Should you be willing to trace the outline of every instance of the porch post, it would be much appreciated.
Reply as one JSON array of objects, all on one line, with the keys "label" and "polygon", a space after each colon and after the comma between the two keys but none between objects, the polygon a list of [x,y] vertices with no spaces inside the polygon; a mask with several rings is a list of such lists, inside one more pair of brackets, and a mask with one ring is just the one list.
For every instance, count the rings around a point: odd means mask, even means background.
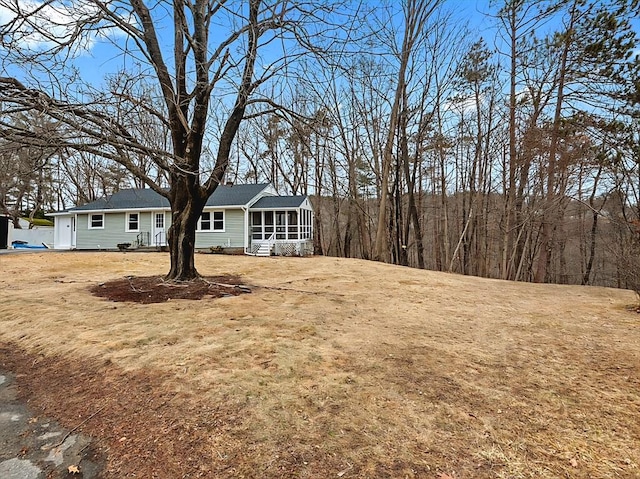
[{"label": "porch post", "polygon": [[72,231],[71,234],[71,248],[69,249],[76,249],[77,239],[78,216],[76,212],[73,216],[71,226]]},{"label": "porch post", "polygon": [[244,233],[245,231],[243,243],[244,241],[244,254],[246,254],[249,250],[249,240],[252,234],[249,225],[249,208],[247,207],[242,207],[244,214]]}]

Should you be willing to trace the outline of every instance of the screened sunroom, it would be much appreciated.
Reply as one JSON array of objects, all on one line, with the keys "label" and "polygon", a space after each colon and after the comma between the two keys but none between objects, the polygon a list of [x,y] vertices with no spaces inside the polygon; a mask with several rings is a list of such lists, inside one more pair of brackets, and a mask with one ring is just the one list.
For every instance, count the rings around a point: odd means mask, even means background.
[{"label": "screened sunroom", "polygon": [[285,256],[292,255],[302,256],[313,253],[313,211],[307,196],[298,196],[284,197],[270,196],[262,198],[249,208],[249,246],[246,253],[260,256],[281,255]]}]

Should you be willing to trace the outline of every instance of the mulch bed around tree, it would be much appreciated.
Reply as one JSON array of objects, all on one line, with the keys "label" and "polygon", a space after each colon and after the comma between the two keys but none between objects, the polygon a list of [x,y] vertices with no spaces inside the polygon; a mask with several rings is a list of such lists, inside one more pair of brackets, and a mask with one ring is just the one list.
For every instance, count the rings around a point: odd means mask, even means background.
[{"label": "mulch bed around tree", "polygon": [[181,299],[200,300],[205,297],[218,298],[238,295],[252,292],[249,288],[243,285],[238,277],[233,275],[200,277],[194,280],[185,282],[167,282],[160,276],[137,277],[129,276],[119,279],[98,284],[89,288],[90,292],[96,296],[103,297],[116,302],[133,302],[145,304],[165,302],[174,299]]}]

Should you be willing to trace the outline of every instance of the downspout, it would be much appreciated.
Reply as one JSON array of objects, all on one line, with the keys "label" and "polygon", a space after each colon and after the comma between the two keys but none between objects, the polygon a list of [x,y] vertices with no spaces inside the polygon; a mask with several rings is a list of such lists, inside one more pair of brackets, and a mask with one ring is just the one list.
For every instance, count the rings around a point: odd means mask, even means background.
[{"label": "downspout", "polygon": [[77,248],[77,239],[78,217],[78,213],[75,213],[73,217],[72,230],[71,244],[71,248],[69,249],[76,250]]}]

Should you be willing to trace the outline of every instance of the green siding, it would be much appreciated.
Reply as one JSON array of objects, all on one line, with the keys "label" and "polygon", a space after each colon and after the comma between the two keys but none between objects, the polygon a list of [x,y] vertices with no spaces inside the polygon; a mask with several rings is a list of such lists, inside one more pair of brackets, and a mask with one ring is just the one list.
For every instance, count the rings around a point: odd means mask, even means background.
[{"label": "green siding", "polygon": [[[77,221],[76,244],[76,249],[116,249],[118,243],[129,243],[134,244],[139,233],[140,232],[151,232],[152,212],[139,212],[139,232],[131,232],[126,232],[126,215],[123,211],[122,213],[104,213],[104,229],[88,229],[88,214],[79,214]],[[169,220],[170,215],[165,215],[165,220]]]},{"label": "green siding", "polygon": [[[196,232],[196,249],[205,249],[213,246],[234,247],[232,248],[244,247],[244,212],[240,209],[227,209],[225,212],[225,232]],[[204,211],[215,211],[217,210],[208,208]]]},{"label": "green siding", "polygon": [[[140,232],[149,232],[150,242],[154,242],[152,224],[154,212],[145,211],[140,213],[140,221],[139,232],[127,232],[125,222],[125,212],[104,214],[104,229],[88,229],[88,214],[78,214],[76,240],[76,249],[116,249],[118,243],[128,243],[135,244],[137,236]],[[196,249],[207,249],[212,246],[235,247],[244,248],[244,212],[240,209],[225,210],[225,232],[196,232]],[[165,212],[165,232],[167,232],[171,222],[171,212]]]}]

